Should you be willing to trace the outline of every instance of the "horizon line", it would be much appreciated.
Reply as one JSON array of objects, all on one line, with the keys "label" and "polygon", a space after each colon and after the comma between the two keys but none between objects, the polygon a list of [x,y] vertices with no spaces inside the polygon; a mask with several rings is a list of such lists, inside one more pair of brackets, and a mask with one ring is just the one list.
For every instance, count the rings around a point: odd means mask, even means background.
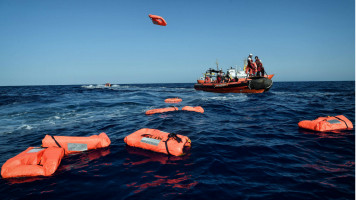
[{"label": "horizon line", "polygon": [[[43,84],[35,85],[37,84],[31,85],[33,84],[23,85],[0,85],[0,87],[14,87],[33,86],[62,86],[87,85],[104,85],[107,83],[80,83],[78,84]],[[183,82],[179,83],[109,83],[112,85],[125,85],[150,84],[195,84],[197,83],[187,82]],[[355,82],[355,80],[340,80],[336,81],[272,81],[276,83],[281,82]]]}]

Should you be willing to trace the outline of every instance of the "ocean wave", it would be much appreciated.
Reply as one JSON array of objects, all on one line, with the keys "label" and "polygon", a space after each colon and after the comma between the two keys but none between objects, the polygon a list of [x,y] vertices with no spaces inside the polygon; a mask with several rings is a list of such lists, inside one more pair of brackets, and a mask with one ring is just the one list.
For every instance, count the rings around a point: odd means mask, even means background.
[{"label": "ocean wave", "polygon": [[[113,84],[111,88],[101,84],[74,86],[16,87],[9,89],[0,87],[0,93],[6,96],[0,108],[0,164],[31,146],[40,146],[44,135],[87,136],[104,132],[111,138],[111,147],[65,156],[62,160],[60,166],[53,176],[33,179],[0,180],[0,199],[16,198],[52,198],[57,195],[67,199],[82,198],[92,199],[94,195],[103,194],[103,198],[114,199],[118,197],[138,199],[146,198],[163,199],[208,199],[212,198],[235,199],[261,198],[268,199],[354,199],[355,139],[355,130],[321,133],[299,129],[297,122],[325,115],[342,114],[354,122],[355,118],[355,101],[354,82],[312,83],[282,83],[276,82],[269,92],[261,94],[220,94],[195,91],[192,84]],[[152,128],[189,137],[192,142],[192,148],[185,156],[175,157],[126,146],[124,142],[124,137],[142,128]],[[171,106],[179,107],[179,111],[146,116],[144,111]],[[184,105],[204,107],[205,113],[181,111]],[[179,97],[184,100],[178,104],[166,104],[164,98]],[[71,192],[71,188],[77,188],[78,192]],[[335,90],[340,86],[343,90]]]}]

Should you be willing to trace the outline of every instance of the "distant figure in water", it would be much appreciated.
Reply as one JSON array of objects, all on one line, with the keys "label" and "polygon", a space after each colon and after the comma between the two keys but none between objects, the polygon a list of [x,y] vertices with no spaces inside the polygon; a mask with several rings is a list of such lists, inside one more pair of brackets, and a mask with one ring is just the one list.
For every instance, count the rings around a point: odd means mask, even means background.
[{"label": "distant figure in water", "polygon": [[261,61],[258,57],[259,56],[255,56],[255,62],[257,66],[257,72],[256,76],[264,76],[265,73],[263,65]]}]

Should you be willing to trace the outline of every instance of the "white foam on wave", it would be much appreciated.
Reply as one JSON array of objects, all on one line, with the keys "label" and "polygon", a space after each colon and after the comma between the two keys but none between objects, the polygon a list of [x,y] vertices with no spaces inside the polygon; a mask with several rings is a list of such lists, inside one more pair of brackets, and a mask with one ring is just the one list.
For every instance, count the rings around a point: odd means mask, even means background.
[{"label": "white foam on wave", "polygon": [[247,100],[249,98],[245,95],[229,95],[227,96],[222,96],[206,97],[202,97],[202,100],[205,101],[234,101],[243,102]]},{"label": "white foam on wave", "polygon": [[114,87],[121,87],[118,85],[113,85],[110,87],[106,86],[103,84],[98,84],[96,85],[85,85],[81,86],[82,88],[91,89],[110,89]]},{"label": "white foam on wave", "polygon": [[33,127],[29,125],[24,124],[26,125],[22,125],[17,129],[24,129],[29,130],[33,129]]},{"label": "white foam on wave", "polygon": [[335,92],[325,92],[315,91],[303,92],[299,92],[281,91],[274,91],[270,93],[272,93],[276,95],[285,96],[301,97],[304,98],[309,97],[313,97],[315,96],[317,97],[330,96],[338,94]]}]

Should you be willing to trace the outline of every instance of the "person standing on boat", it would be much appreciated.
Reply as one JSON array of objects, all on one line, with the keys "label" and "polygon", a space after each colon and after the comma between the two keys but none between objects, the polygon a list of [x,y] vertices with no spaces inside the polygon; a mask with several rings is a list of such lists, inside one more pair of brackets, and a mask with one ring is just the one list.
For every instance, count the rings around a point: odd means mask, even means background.
[{"label": "person standing on boat", "polygon": [[217,83],[218,83],[222,82],[223,72],[222,74],[222,69],[220,69],[220,70],[217,74]]},{"label": "person standing on boat", "polygon": [[251,54],[250,53],[247,59],[248,65],[247,63],[246,73],[250,74],[251,75],[255,75],[256,69],[256,65],[253,61],[253,57],[252,59],[253,55]]},{"label": "person standing on boat", "polygon": [[261,61],[258,57],[259,56],[255,56],[255,62],[257,66],[257,72],[256,76],[264,76],[265,73],[263,65]]}]

